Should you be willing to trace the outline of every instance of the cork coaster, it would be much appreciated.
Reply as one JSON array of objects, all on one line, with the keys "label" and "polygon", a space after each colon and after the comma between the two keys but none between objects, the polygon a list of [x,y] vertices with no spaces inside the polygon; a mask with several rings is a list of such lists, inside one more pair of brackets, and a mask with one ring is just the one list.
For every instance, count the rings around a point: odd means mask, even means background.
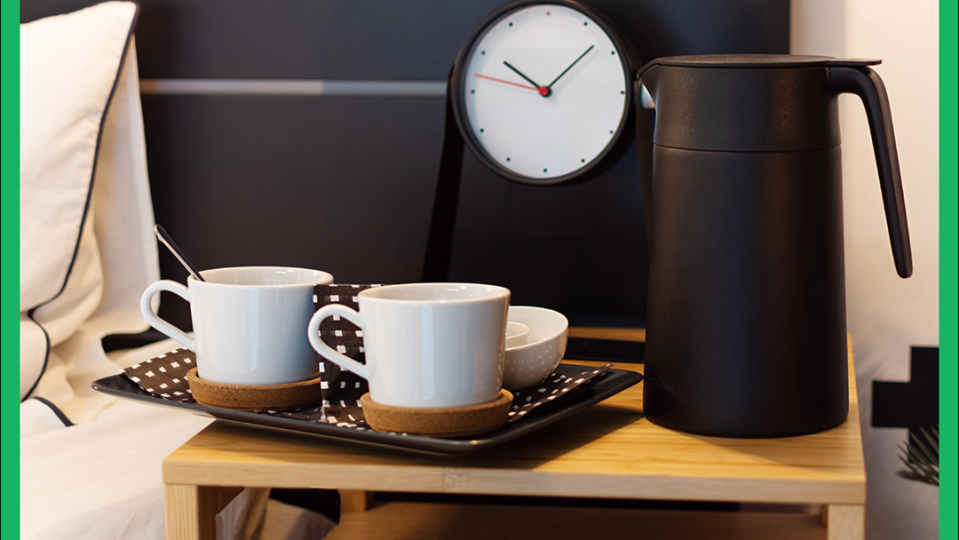
[{"label": "cork coaster", "polygon": [[489,432],[499,428],[506,422],[513,398],[512,394],[504,389],[497,400],[483,404],[451,408],[418,408],[396,407],[379,404],[372,400],[367,392],[360,398],[366,421],[374,430],[382,432],[398,432],[431,437],[453,437],[473,435]]},{"label": "cork coaster", "polygon": [[201,379],[197,374],[196,368],[191,368],[186,375],[193,398],[201,405],[250,412],[293,410],[321,403],[322,398],[320,377],[302,382],[274,385],[240,385],[211,382]]}]

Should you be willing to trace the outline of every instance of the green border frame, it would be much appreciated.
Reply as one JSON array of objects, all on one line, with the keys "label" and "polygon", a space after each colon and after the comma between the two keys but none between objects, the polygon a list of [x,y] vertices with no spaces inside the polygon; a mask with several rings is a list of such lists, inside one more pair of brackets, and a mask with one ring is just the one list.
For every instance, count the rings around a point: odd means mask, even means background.
[{"label": "green border frame", "polygon": [[940,0],[939,7],[940,41],[940,125],[939,129],[940,175],[940,444],[940,489],[939,493],[940,539],[959,539],[957,529],[957,284],[957,207],[959,175],[957,171],[957,99],[957,11],[957,0]]},{"label": "green border frame", "polygon": [[2,370],[0,377],[0,427],[2,431],[2,507],[0,517],[0,536],[7,538],[19,538],[19,374],[19,353],[19,89],[19,24],[20,6],[18,0],[3,0],[0,9],[2,44],[2,94],[0,98],[0,120],[2,124],[2,149],[0,155],[0,181],[2,188],[0,219],[0,253],[2,257],[2,293],[0,297],[0,336],[2,340]]}]

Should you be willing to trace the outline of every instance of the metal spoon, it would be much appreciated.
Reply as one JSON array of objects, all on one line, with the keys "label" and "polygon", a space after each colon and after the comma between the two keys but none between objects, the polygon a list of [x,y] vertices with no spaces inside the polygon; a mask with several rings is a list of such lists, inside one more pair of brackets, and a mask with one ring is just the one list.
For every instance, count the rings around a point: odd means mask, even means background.
[{"label": "metal spoon", "polygon": [[198,270],[190,263],[184,252],[180,249],[161,225],[155,224],[154,231],[161,243],[165,245],[188,271],[194,279],[202,282],[205,281],[200,275]]}]

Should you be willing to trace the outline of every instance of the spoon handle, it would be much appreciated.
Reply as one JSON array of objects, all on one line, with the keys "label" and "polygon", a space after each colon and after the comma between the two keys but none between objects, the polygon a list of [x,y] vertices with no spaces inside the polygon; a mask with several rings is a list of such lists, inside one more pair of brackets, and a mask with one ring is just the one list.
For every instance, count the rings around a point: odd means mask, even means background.
[{"label": "spoon handle", "polygon": [[158,238],[174,255],[196,280],[201,281],[205,281],[200,275],[198,270],[192,265],[186,256],[160,224],[155,224],[154,231]]}]

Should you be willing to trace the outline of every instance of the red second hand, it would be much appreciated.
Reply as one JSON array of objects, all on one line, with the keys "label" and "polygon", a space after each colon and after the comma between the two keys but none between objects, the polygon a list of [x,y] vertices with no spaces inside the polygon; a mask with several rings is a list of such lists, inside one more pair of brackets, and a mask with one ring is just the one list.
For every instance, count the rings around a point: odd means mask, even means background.
[{"label": "red second hand", "polygon": [[474,73],[474,76],[481,78],[514,86],[518,87],[538,91],[542,95],[544,90],[546,90],[545,87],[539,88],[534,87],[513,82],[484,75],[476,73]]}]

